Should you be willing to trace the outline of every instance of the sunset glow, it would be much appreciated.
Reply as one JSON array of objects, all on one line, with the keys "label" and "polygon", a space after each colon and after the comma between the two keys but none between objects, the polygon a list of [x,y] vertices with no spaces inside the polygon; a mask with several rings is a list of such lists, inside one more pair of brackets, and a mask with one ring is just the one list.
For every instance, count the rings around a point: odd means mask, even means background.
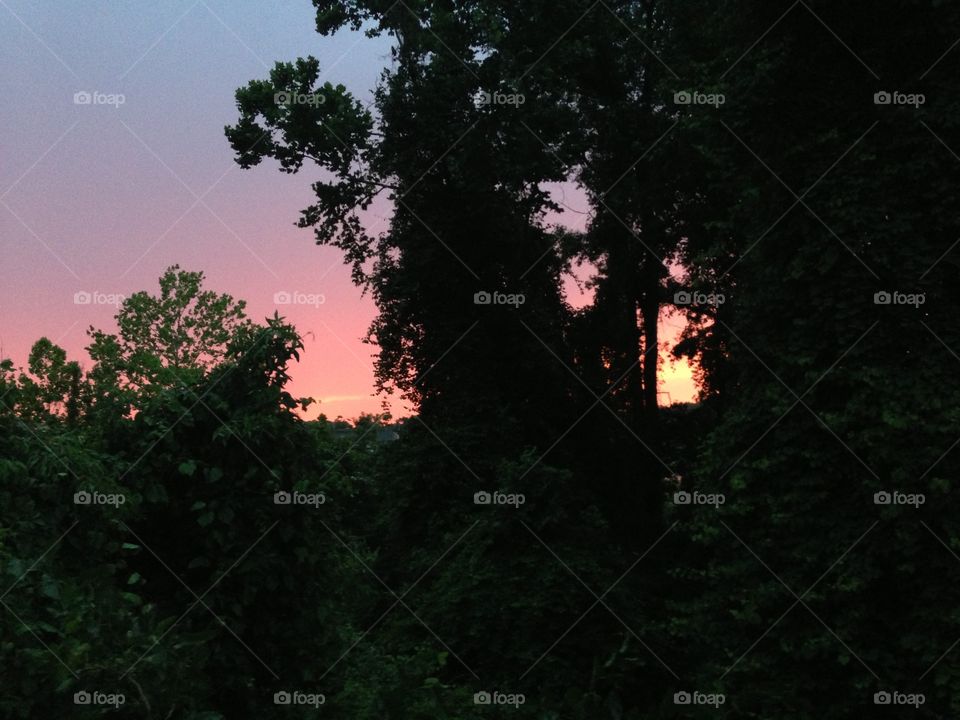
[{"label": "sunset glow", "polygon": [[[8,16],[0,25],[0,86],[21,89],[0,118],[0,131],[6,139],[0,173],[0,235],[6,264],[24,269],[0,284],[0,355],[23,365],[33,342],[44,334],[86,365],[87,327],[113,329],[114,299],[155,286],[156,279],[170,264],[205,272],[209,288],[246,300],[253,320],[280,312],[304,334],[305,352],[293,371],[292,393],[319,399],[308,414],[350,417],[382,410],[382,399],[374,396],[372,356],[377,347],[362,342],[376,309],[353,283],[337,249],[315,246],[311,231],[294,227],[300,211],[310,203],[309,169],[299,176],[283,175],[266,166],[245,172],[236,167],[222,130],[235,116],[233,89],[266,72],[268,59],[313,54],[320,59],[325,81],[342,84],[367,101],[387,60],[387,41],[345,31],[325,40],[313,33],[310,3],[289,3],[278,9],[248,0],[229,4],[165,3],[147,10],[129,8],[110,15],[91,14],[83,4],[53,5],[11,1]],[[686,365],[664,364],[661,389],[674,401],[691,400],[694,392]],[[570,210],[546,221],[581,228],[585,220],[574,188],[560,188],[560,196]],[[369,228],[384,230],[389,207],[373,207],[365,218]],[[400,417],[409,411],[403,403],[388,398],[391,410]],[[76,93],[91,93],[91,104],[75,104]],[[76,293],[90,295],[90,304],[76,304]],[[290,295],[289,305],[274,301]]]}]

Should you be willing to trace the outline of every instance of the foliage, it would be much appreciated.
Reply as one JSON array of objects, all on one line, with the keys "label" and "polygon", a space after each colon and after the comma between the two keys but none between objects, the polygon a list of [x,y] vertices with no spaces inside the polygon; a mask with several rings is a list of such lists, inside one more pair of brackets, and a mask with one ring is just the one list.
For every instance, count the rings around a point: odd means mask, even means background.
[{"label": "foliage", "polygon": [[[379,309],[369,336],[378,346],[377,383],[412,400],[416,415],[385,428],[386,418],[306,422],[299,414],[310,402],[287,392],[288,368],[303,348],[296,330],[279,317],[251,322],[241,301],[203,289],[203,274],[168,268],[157,296],[143,291],[123,302],[114,334],[91,329],[89,372],[46,338],[36,343],[24,369],[0,362],[0,717],[305,718],[588,719],[904,717],[905,708],[874,705],[875,692],[924,695],[915,717],[955,717],[960,710],[954,641],[960,634],[956,505],[960,264],[956,258],[958,108],[958,8],[949,2],[681,1],[466,3],[314,0],[321,35],[352,27],[393,38],[392,59],[368,111],[345,87],[322,83],[316,58],[281,64],[236,92],[239,119],[225,131],[240,166],[250,169],[269,157],[291,174],[312,162],[323,171],[299,223],[339,250]],[[698,360],[700,403],[656,408],[657,320],[666,309],[687,321],[675,354]],[[552,227],[550,182],[578,181],[593,211],[584,233]],[[563,274],[581,260],[595,265],[595,303],[576,311],[564,301]],[[891,90],[923,92],[928,102],[914,107],[874,101],[878,76]],[[381,195],[394,206],[387,231],[371,236],[363,215]],[[123,692],[123,708],[73,704],[73,692]],[[275,704],[282,691],[324,694],[321,709]],[[488,707],[474,701],[488,691],[525,698],[515,707]],[[720,293],[724,302],[688,305],[673,294],[681,290]],[[683,691],[723,695],[717,707],[676,703]],[[477,302],[476,292],[522,293],[516,306]],[[724,96],[716,107],[675,100],[682,91]],[[915,75],[902,66],[907,55],[923,60]]]},{"label": "foliage", "polygon": [[177,265],[167,269],[159,281],[160,291],[158,296],[141,291],[124,300],[116,317],[119,332],[115,334],[89,328],[91,343],[88,350],[95,364],[90,374],[93,395],[101,402],[121,403],[129,411],[136,407],[136,401],[158,389],[195,382],[226,357],[230,345],[241,333],[250,333],[252,325],[245,315],[245,301],[234,301],[231,296],[202,289],[204,273],[183,271]]}]

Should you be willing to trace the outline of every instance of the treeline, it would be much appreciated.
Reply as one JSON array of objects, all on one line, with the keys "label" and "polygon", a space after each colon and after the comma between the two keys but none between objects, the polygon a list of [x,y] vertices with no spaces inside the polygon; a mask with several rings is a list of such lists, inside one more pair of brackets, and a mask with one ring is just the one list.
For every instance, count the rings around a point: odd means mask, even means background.
[{"label": "treeline", "polygon": [[[294,413],[308,403],[285,392],[287,365],[303,347],[293,329],[276,318],[258,325],[246,318],[243,302],[202,289],[202,274],[172,268],[161,278],[159,295],[141,292],[123,301],[116,335],[90,329],[92,367],[85,371],[45,338],[35,344],[26,368],[17,370],[9,359],[0,364],[0,568],[3,577],[0,718],[111,717],[212,719],[274,713],[273,692],[310,687],[331,661],[328,656],[351,632],[352,614],[366,606],[362,586],[369,554],[343,520],[358,511],[367,484],[375,418],[362,419],[351,444],[333,439],[326,423],[305,423]],[[316,538],[320,545],[305,546],[304,537]]]},{"label": "treeline", "polygon": [[[369,110],[344,87],[324,83],[315,58],[281,64],[237,92],[239,120],[225,131],[242,168],[273,158],[286,173],[319,166],[315,203],[299,219],[322,243],[337,246],[380,311],[370,330],[380,388],[402,394],[418,409],[395,444],[339,443],[293,413],[299,403],[282,389],[300,340],[278,317],[256,326],[230,298],[208,296],[220,335],[153,330],[166,295],[203,298],[197,275],[171,270],[159,297],[136,295],[120,310],[120,335],[92,334],[93,369],[85,374],[52,345],[39,345],[22,375],[7,367],[3,405],[3,569],[13,588],[3,598],[3,710],[12,717],[107,711],[73,706],[70,693],[94,687],[125,692],[130,716],[204,718],[317,714],[354,718],[768,718],[951,717],[960,712],[956,445],[960,436],[958,232],[960,9],[951,2],[695,1],[460,3],[315,0],[320,34],[351,28],[393,37],[392,59]],[[672,310],[688,320],[675,354],[697,362],[702,398],[698,405],[657,409],[658,318]],[[584,233],[550,226],[545,215],[562,208],[547,188],[566,181],[583,187],[592,212]],[[567,272],[593,266],[594,303],[575,311],[561,292]],[[383,196],[394,206],[387,232],[370,235],[362,213]],[[120,506],[74,506],[72,493],[93,488],[128,498]],[[323,693],[323,707],[275,705],[274,692]],[[276,491],[315,500],[276,505]]]},{"label": "treeline", "polygon": [[[886,710],[873,703],[925,696],[918,713],[941,718],[957,711],[955,584],[958,542],[955,515],[958,331],[958,101],[960,10],[949,2],[699,2],[681,1],[469,3],[317,0],[317,30],[326,36],[345,27],[393,37],[395,47],[370,111],[341,86],[323,83],[316,59],[300,59],[237,91],[239,121],[226,132],[242,168],[272,157],[289,173],[308,162],[327,170],[299,223],[341,250],[381,310],[369,333],[379,346],[379,380],[415,401],[422,429],[403,446],[408,459],[391,484],[416,510],[397,524],[390,578],[413,580],[409,548],[423,548],[423,564],[464,526],[459,485],[491,484],[526,496],[525,519],[500,526],[505,577],[523,557],[537,562],[537,571],[497,603],[450,557],[437,567],[430,595],[438,636],[462,639],[464,626],[484,628],[478,644],[453,642],[483,680],[528,692],[542,717],[674,717],[698,710],[673,704],[673,692],[724,693],[727,717],[849,717]],[[703,401],[694,409],[665,412],[656,409],[657,319],[673,309],[689,321],[676,353],[698,362]],[[546,188],[561,182],[578,182],[590,202],[589,226],[580,234],[547,225],[544,214],[562,209]],[[576,312],[563,301],[563,273],[592,262],[594,303]],[[395,207],[388,232],[367,235],[361,212],[382,195]],[[524,304],[475,304],[477,291],[524,295]],[[448,600],[456,618],[442,619],[447,583],[460,589]],[[475,681],[463,668],[443,678]],[[566,576],[544,578],[566,562]]]}]

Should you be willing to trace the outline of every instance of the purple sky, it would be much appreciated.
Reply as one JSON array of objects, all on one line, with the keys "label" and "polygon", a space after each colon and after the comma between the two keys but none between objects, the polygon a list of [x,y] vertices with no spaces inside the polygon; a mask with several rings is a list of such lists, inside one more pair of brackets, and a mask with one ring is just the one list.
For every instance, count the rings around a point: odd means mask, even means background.
[{"label": "purple sky", "polygon": [[[320,410],[331,417],[380,410],[380,401],[372,396],[372,347],[359,342],[375,309],[351,282],[338,250],[315,246],[311,231],[293,227],[300,210],[312,201],[309,184],[317,175],[311,168],[294,177],[282,174],[269,162],[250,172],[236,167],[222,128],[236,120],[233,91],[251,79],[265,77],[272,62],[311,54],[319,58],[324,80],[341,83],[366,102],[388,57],[389,42],[345,31],[329,39],[315,34],[312,2],[305,0],[270,3],[259,0],[167,0],[159,4],[131,0],[0,0],[0,159],[0,244],[5,270],[0,288],[0,355],[24,364],[31,344],[44,334],[83,361],[87,326],[114,328],[109,295],[156,289],[156,278],[171,264],[206,272],[209,287],[247,300],[251,317],[259,320],[275,311],[275,292],[323,295],[322,305],[286,305],[279,308],[305,334],[306,354],[294,371],[293,392],[321,399]],[[664,388],[674,401],[693,395],[686,364],[668,370]],[[75,304],[77,292],[91,293],[95,304]],[[567,203],[581,209],[582,199],[567,189]],[[75,104],[75,93],[91,93],[91,104]]]}]

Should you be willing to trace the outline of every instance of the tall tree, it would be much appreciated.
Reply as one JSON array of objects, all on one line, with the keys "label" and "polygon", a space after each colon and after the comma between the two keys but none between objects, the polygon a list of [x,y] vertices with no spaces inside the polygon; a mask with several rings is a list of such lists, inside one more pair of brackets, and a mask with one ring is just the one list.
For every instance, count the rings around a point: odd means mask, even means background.
[{"label": "tall tree", "polygon": [[[705,229],[686,250],[702,276],[719,278],[729,293],[709,329],[697,333],[723,407],[688,488],[725,494],[723,510],[694,511],[690,564],[677,577],[699,579],[687,592],[695,609],[689,634],[710,648],[698,681],[708,687],[722,680],[731,715],[848,718],[874,711],[874,692],[923,693],[929,718],[956,713],[955,673],[935,636],[958,634],[955,618],[941,610],[956,601],[956,588],[942,579],[955,571],[955,507],[948,490],[957,462],[951,450],[957,434],[955,367],[957,287],[955,186],[960,166],[944,145],[956,147],[957,56],[948,53],[960,21],[956,7],[939,3],[761,3],[744,0],[715,13],[712,4],[672,3],[675,37],[687,60],[683,67],[700,87],[719,87],[728,100],[718,116],[691,112],[682,132],[702,153]],[[924,495],[925,505],[884,504],[884,493],[901,498]],[[926,104],[905,104],[914,93],[926,95]],[[889,104],[877,93],[902,93]]]}]

